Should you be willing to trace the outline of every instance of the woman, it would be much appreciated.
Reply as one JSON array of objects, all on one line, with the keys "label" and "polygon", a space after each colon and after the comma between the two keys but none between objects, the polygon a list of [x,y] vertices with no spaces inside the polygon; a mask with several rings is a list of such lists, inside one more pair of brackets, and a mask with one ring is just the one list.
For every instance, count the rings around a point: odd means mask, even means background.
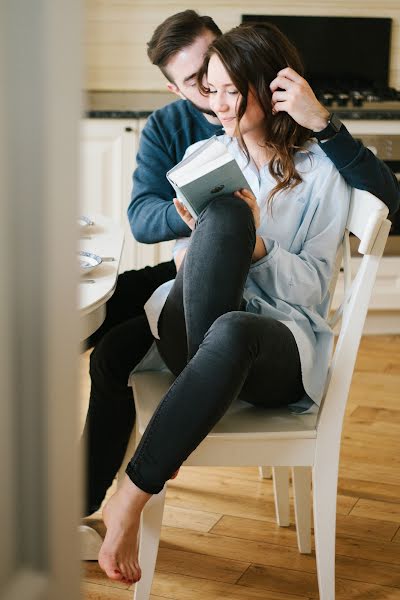
[{"label": "woman", "polygon": [[[325,320],[329,302],[329,285],[347,217],[350,190],[317,145],[308,142],[309,132],[298,125],[285,112],[273,114],[270,84],[279,70],[289,65],[299,73],[303,70],[296,50],[274,26],[266,25],[238,26],[211,44],[198,78],[200,88],[210,96],[210,108],[217,114],[227,132],[220,139],[236,159],[252,189],[237,191],[234,197],[219,197],[210,203],[195,222],[177,200],[176,209],[193,231],[191,238],[177,244],[176,263],[182,262],[175,280],[159,287],[145,307],[159,353],[177,378],[157,409],[128,467],[123,485],[107,504],[103,513],[107,534],[99,556],[99,564],[111,578],[131,582],[141,578],[135,543],[141,511],[152,494],[158,492],[212,428],[239,394],[242,400],[269,408],[294,404],[308,408],[319,404],[322,395],[332,343],[332,333]],[[188,154],[199,146],[200,142],[187,149]]]}]

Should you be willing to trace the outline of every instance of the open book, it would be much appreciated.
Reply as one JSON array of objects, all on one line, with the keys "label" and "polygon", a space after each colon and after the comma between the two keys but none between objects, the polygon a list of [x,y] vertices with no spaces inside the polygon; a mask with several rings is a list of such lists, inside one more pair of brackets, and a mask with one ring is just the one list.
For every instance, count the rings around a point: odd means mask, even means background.
[{"label": "open book", "polygon": [[167,172],[167,177],[177,194],[177,198],[181,201],[195,219],[213,198],[223,195],[228,195],[243,188],[251,189],[239,166],[224,144],[213,136],[187,157]]}]

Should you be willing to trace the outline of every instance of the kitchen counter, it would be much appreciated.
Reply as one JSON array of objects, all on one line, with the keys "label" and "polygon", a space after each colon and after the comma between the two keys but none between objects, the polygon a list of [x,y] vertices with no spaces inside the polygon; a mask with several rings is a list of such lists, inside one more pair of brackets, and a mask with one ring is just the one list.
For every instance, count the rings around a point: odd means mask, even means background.
[{"label": "kitchen counter", "polygon": [[167,92],[150,92],[118,91],[86,91],[86,99],[85,116],[89,118],[120,119],[131,119],[146,118],[155,110],[162,107],[171,102],[178,99],[174,94]]},{"label": "kitchen counter", "polygon": [[[162,107],[171,102],[177,100],[177,96],[169,92],[147,91],[149,92],[135,91],[86,91],[86,103],[85,116],[89,118],[108,119],[132,119],[146,118],[155,110]],[[351,106],[343,107],[335,105],[329,108],[341,118],[355,121],[360,120],[374,120],[385,121],[400,120],[400,102],[370,102],[364,104],[362,108],[358,108]]]}]

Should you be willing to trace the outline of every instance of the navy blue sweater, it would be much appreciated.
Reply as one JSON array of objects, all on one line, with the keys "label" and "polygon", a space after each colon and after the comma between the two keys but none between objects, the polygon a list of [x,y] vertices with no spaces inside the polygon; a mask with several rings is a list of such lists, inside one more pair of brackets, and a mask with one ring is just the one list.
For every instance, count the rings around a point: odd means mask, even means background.
[{"label": "navy blue sweater", "polygon": [[[137,157],[137,166],[133,175],[133,189],[130,204],[128,208],[128,216],[133,234],[137,241],[145,243],[155,243],[191,235],[190,231],[178,214],[172,201],[176,194],[166,178],[166,172],[181,160],[188,146],[198,141],[223,133],[221,126],[211,125],[202,114],[188,101],[178,100],[156,111],[150,116],[142,132]],[[361,142],[354,140],[344,126],[335,137],[321,144],[321,147],[350,186],[369,191],[386,203],[391,214],[398,209],[400,202],[400,184],[386,164],[376,158]]]}]

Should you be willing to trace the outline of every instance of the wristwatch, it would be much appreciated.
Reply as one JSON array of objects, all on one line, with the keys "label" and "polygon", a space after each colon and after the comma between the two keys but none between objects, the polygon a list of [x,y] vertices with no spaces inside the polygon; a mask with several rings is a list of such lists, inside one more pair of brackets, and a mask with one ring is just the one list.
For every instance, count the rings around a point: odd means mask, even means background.
[{"label": "wristwatch", "polygon": [[327,126],[322,130],[317,132],[313,131],[313,136],[320,142],[330,139],[336,135],[339,131],[342,125],[342,123],[335,113],[330,113]]}]

